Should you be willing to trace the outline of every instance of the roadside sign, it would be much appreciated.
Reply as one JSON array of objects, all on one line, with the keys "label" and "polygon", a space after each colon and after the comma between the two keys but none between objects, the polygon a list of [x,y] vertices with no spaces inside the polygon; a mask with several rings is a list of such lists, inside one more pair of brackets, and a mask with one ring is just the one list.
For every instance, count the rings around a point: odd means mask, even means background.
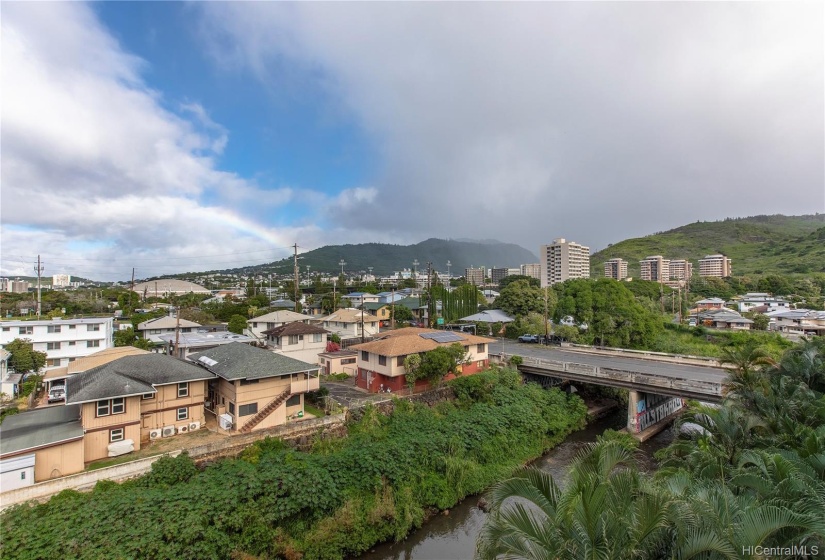
[{"label": "roadside sign", "polygon": [[437,317],[437,324],[440,325],[444,325],[444,318],[439,317],[438,319]]}]

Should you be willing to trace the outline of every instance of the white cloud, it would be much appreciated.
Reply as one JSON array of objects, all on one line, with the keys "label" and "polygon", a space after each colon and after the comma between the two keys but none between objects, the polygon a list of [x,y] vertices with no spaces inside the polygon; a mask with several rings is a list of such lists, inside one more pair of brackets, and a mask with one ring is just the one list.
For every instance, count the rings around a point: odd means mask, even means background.
[{"label": "white cloud", "polygon": [[[596,246],[702,219],[762,213],[799,213],[825,210],[823,175],[823,6],[815,3],[546,3],[202,3],[205,44],[226,65],[244,64],[264,82],[326,88],[331,105],[354,114],[380,151],[382,176],[371,183],[376,192],[369,204],[343,204],[336,217],[344,226],[360,224],[366,209],[378,240],[387,230],[416,235],[491,237],[521,242],[530,249],[560,235]],[[413,218],[399,221],[399,211]]]},{"label": "white cloud", "polygon": [[[225,268],[283,257],[276,249],[292,244],[295,239],[319,239],[319,230],[314,226],[262,227],[264,213],[293,201],[301,189],[285,188],[267,191],[238,175],[218,169],[216,160],[228,142],[229,132],[211,119],[205,108],[195,100],[176,102],[149,88],[140,78],[146,63],[122,50],[86,5],[74,3],[4,3],[2,27],[2,232],[3,256],[0,275],[32,274],[30,261],[42,253],[51,273],[66,272],[98,279],[124,279],[135,265],[141,276],[206,268]],[[165,106],[177,106],[178,114],[168,111]]]}]

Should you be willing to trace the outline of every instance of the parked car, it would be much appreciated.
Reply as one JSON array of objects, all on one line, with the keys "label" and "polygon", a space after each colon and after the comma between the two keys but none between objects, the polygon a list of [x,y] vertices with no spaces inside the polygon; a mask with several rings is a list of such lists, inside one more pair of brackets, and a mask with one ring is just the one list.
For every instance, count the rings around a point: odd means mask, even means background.
[{"label": "parked car", "polygon": [[48,403],[58,402],[65,400],[65,385],[55,385],[49,390],[48,399]]},{"label": "parked car", "polygon": [[519,336],[517,340],[522,343],[538,343],[539,341],[539,336],[534,334],[526,334]]}]

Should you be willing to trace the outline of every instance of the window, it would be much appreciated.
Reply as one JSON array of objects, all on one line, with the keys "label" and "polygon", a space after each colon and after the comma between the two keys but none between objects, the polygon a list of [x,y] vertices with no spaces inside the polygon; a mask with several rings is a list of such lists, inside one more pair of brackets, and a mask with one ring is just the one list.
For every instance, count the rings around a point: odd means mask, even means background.
[{"label": "window", "polygon": [[87,348],[92,348],[99,347],[100,345],[100,340],[90,340],[88,341],[87,342]]},{"label": "window", "polygon": [[60,333],[61,331],[61,326],[59,325],[50,325],[48,326],[47,327],[47,333]]},{"label": "window", "polygon": [[291,406],[295,406],[300,405],[301,397],[300,393],[299,395],[294,395],[289,398],[286,402],[286,406],[290,407]]},{"label": "window", "polygon": [[485,350],[485,344],[483,343],[477,345],[477,352],[479,353],[483,353]]},{"label": "window", "polygon": [[106,400],[98,401],[96,407],[97,411],[96,412],[96,416],[99,417],[108,416],[110,413],[110,401]]},{"label": "window", "polygon": [[60,342],[47,342],[47,350],[58,350],[62,347]]},{"label": "window", "polygon": [[229,402],[229,413],[232,415],[236,414],[235,413],[235,405],[233,402]]},{"label": "window", "polygon": [[313,333],[313,342],[317,343],[318,342],[323,342],[323,334],[319,333],[315,333],[314,335]]},{"label": "window", "polygon": [[61,364],[61,359],[57,358],[59,359],[48,359],[46,364],[50,367],[54,367],[62,365]]},{"label": "window", "polygon": [[33,334],[33,327],[29,326],[25,326],[27,327],[19,327],[18,332],[20,334],[26,334],[30,335]]},{"label": "window", "polygon": [[111,400],[111,414],[121,414],[125,412],[125,398],[117,398]]},{"label": "window", "polygon": [[178,386],[177,394],[178,398],[187,397],[189,393],[188,388],[189,390],[188,383],[179,383]]},{"label": "window", "polygon": [[[10,327],[2,327],[2,331],[4,332],[8,332],[10,331]],[[24,474],[26,473],[21,473]]]},{"label": "window", "polygon": [[369,361],[369,352],[365,351],[361,351],[361,360],[365,361]]},{"label": "window", "polygon": [[396,365],[399,367],[401,367],[405,364],[404,363],[405,356],[398,356],[396,361]]},{"label": "window", "polygon": [[341,360],[342,365],[347,364],[352,364],[356,363],[356,359],[354,358],[351,358],[347,359],[342,359],[342,362]]},{"label": "window", "polygon": [[288,340],[288,344],[293,345],[298,343],[299,337],[296,335],[290,335]]},{"label": "window", "polygon": [[238,409],[238,416],[241,417],[256,414],[258,410],[258,402],[249,404],[240,405]]},{"label": "window", "polygon": [[68,344],[70,346],[74,346],[76,345],[76,341],[69,341]]},{"label": "window", "polygon": [[142,400],[149,400],[154,399],[155,395],[154,393],[148,393],[142,395]]},{"label": "window", "polygon": [[75,361],[77,359],[74,357],[70,357],[69,359],[68,357],[68,362],[71,363]]},{"label": "window", "polygon": [[189,419],[188,418],[188,408],[184,407],[182,408],[178,408],[177,411],[177,421]]},{"label": "window", "polygon": [[70,325],[68,326],[69,330],[74,330],[76,329],[76,325]]},{"label": "window", "polygon": [[379,365],[384,366],[386,366],[387,362],[386,356],[380,355],[378,357],[378,361]]},{"label": "window", "polygon": [[299,341],[303,341],[304,337],[303,335],[299,335],[298,338]]},{"label": "window", "polygon": [[110,430],[109,434],[110,438],[110,442],[116,442],[124,440],[124,430],[125,429],[121,428]]},{"label": "window", "polygon": [[485,361],[481,360],[477,362],[477,366],[480,368],[484,367],[484,362]]},{"label": "window", "polygon": [[259,379],[243,379],[239,382],[241,386],[259,383]]},{"label": "window", "polygon": [[22,479],[20,480],[25,480],[26,478],[26,473],[27,472],[23,471],[19,474],[21,474],[20,478]]},{"label": "window", "polygon": [[100,331],[100,324],[88,324],[87,327],[87,332],[96,332]]}]

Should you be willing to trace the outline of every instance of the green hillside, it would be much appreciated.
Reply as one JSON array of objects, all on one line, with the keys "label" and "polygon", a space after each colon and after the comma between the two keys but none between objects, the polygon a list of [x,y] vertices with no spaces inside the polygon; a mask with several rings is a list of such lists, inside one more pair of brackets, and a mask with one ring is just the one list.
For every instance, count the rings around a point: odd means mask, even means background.
[{"label": "green hillside", "polygon": [[592,275],[603,276],[603,263],[612,258],[622,258],[628,261],[628,275],[634,277],[639,277],[639,261],[650,255],[660,255],[670,259],[687,259],[693,262],[698,273],[698,260],[706,255],[720,253],[732,258],[733,275],[778,274],[825,272],[825,214],[793,216],[776,215],[731,219],[715,222],[698,222],[640,238],[629,239],[609,246],[591,256]]},{"label": "green hillside", "polygon": [[[522,264],[538,262],[538,257],[519,245],[488,241],[481,242],[446,240],[432,238],[410,246],[374,243],[326,246],[301,254],[300,265],[303,271],[309,265],[312,271],[333,273],[341,270],[339,260],[345,260],[345,271],[366,271],[372,266],[374,274],[384,275],[407,268],[412,269],[414,259],[419,262],[418,271],[426,270],[427,262],[432,262],[435,270],[446,272],[447,261],[451,261],[451,273],[461,275],[466,267],[517,267]],[[256,271],[265,272],[272,270],[288,273],[293,262],[291,258],[277,262],[223,272]]]}]

